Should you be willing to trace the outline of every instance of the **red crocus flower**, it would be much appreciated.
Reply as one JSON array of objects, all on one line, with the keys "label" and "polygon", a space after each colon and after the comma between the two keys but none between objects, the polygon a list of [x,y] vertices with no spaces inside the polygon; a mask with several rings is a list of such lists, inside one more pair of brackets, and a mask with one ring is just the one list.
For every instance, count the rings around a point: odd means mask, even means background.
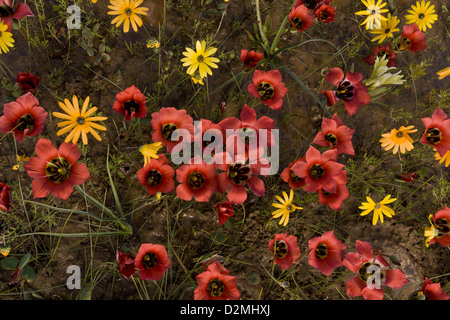
[{"label": "red crocus flower", "polygon": [[254,97],[260,99],[262,104],[268,105],[271,109],[276,110],[281,109],[283,102],[283,97],[287,94],[288,90],[282,81],[281,73],[277,70],[270,70],[267,72],[259,70],[255,70],[253,75],[252,82],[248,86],[248,92]]},{"label": "red crocus flower", "polygon": [[9,211],[11,204],[12,201],[10,193],[10,186],[0,182],[0,210],[7,211]]},{"label": "red crocus flower", "polygon": [[54,197],[67,200],[73,191],[73,185],[79,185],[84,183],[90,178],[90,174],[87,165],[77,162],[81,155],[77,144],[69,143],[63,143],[57,150],[50,140],[40,138],[36,144],[35,149],[36,157],[32,157],[24,166],[29,176],[34,179],[32,182],[33,198],[44,198],[51,192]]},{"label": "red crocus flower", "polygon": [[41,82],[41,78],[40,78],[36,76],[31,73],[25,72],[19,72],[17,78],[16,77],[16,82],[21,90],[25,92],[25,93],[30,92],[34,94],[38,87],[40,82]]},{"label": "red crocus flower", "polygon": [[12,131],[17,141],[21,142],[24,136],[35,136],[40,134],[45,126],[43,126],[48,114],[43,108],[39,106],[39,101],[32,93],[27,93],[15,99],[17,100],[12,102],[4,104],[3,115],[0,119],[0,132],[6,133]]},{"label": "red crocus flower", "polygon": [[275,234],[273,238],[270,240],[268,245],[271,251],[274,255],[274,263],[279,265],[283,270],[289,269],[293,263],[297,262],[300,258],[300,250],[297,241],[297,237],[291,235],[283,234]]},{"label": "red crocus flower", "polygon": [[140,280],[160,280],[163,276],[165,271],[170,267],[171,263],[166,250],[164,246],[157,244],[145,243],[141,244],[140,248],[136,256],[134,261],[136,268],[138,268],[140,272]]},{"label": "red crocus flower", "polygon": [[326,191],[321,188],[318,190],[319,198],[319,203],[326,205],[328,205],[331,209],[336,210],[340,210],[342,206],[343,201],[349,197],[349,193],[348,189],[346,185],[347,181],[347,177],[345,169],[343,170],[340,175],[336,176],[335,180],[336,180],[337,184],[336,188],[336,192],[330,193]]},{"label": "red crocus flower", "polygon": [[447,119],[447,116],[443,110],[438,107],[434,112],[431,118],[423,118],[421,119],[425,127],[425,131],[421,138],[420,142],[427,144],[435,148],[438,152],[441,157],[445,155],[450,148],[450,119]]},{"label": "red crocus flower", "polygon": [[305,162],[305,157],[300,157],[300,158],[289,164],[288,167],[283,170],[281,174],[281,178],[286,182],[288,183],[290,188],[294,190],[302,187],[305,186],[305,180],[302,178],[298,177],[292,169],[292,166],[298,162]]},{"label": "red crocus flower", "polygon": [[144,118],[147,114],[146,101],[146,97],[142,94],[140,90],[133,85],[130,87],[119,93],[115,97],[116,99],[112,107],[114,111],[123,115],[126,121],[130,121],[133,117],[138,118]]},{"label": "red crocus flower", "polygon": [[255,52],[254,50],[250,51],[243,49],[241,52],[240,56],[241,60],[244,65],[245,68],[248,69],[255,68],[258,63],[264,58],[264,54],[259,52]]},{"label": "red crocus flower", "polygon": [[426,34],[420,30],[416,23],[409,25],[403,25],[403,31],[400,38],[400,42],[399,49],[402,51],[409,51],[416,52],[425,50],[428,47],[425,41],[426,37]]},{"label": "red crocus flower", "polygon": [[223,152],[215,155],[213,159],[214,166],[219,169],[225,171],[220,173],[217,175],[219,191],[225,193],[229,189],[227,197],[230,202],[234,204],[242,204],[247,198],[247,192],[245,186],[246,184],[254,194],[258,196],[263,196],[265,193],[265,188],[264,183],[257,175],[261,173],[261,168],[266,166],[257,163],[253,164],[248,162],[248,157],[235,155],[234,157],[227,152]]},{"label": "red crocus flower", "polygon": [[234,209],[231,203],[232,202],[226,201],[225,202],[219,203],[215,205],[215,207],[218,217],[220,225],[221,225],[225,224],[228,219],[234,214]]},{"label": "red crocus flower", "polygon": [[399,269],[388,269],[389,265],[377,250],[377,255],[374,259],[373,252],[371,245],[366,242],[357,240],[355,246],[356,252],[347,253],[343,262],[344,266],[358,275],[346,282],[347,294],[351,297],[362,296],[367,300],[382,300],[384,295],[381,285],[384,284],[395,289],[399,289],[409,282],[403,272]]},{"label": "red crocus flower", "polygon": [[387,67],[397,67],[397,62],[396,64],[395,58],[397,57],[397,53],[393,51],[392,51],[390,42],[386,44],[381,46],[377,46],[373,48],[373,54],[369,55],[363,60],[370,65],[374,65],[375,63],[375,58],[378,57],[380,58],[384,56],[388,59]]},{"label": "red crocus flower", "polygon": [[315,148],[311,146],[306,153],[305,158],[306,162],[299,162],[293,165],[292,169],[297,176],[305,179],[305,185],[303,189],[308,192],[312,192],[317,191],[321,188],[330,193],[336,193],[337,187],[337,177],[343,171],[344,165],[336,162],[337,158],[337,150],[327,150],[322,154]]},{"label": "red crocus flower", "polygon": [[308,241],[309,253],[309,264],[319,270],[328,277],[331,274],[333,270],[343,264],[343,253],[346,247],[342,242],[337,239],[333,231],[329,231],[324,233],[320,236],[313,238]]},{"label": "red crocus flower", "polygon": [[300,32],[305,30],[309,28],[313,23],[314,19],[313,15],[311,13],[305,5],[300,5],[298,6],[293,8],[289,14],[288,16],[292,26]]},{"label": "red crocus flower", "polygon": [[335,85],[338,88],[334,91],[325,90],[321,92],[327,97],[327,106],[334,106],[341,98],[344,102],[345,107],[350,116],[354,115],[358,110],[360,105],[367,105],[370,101],[370,95],[367,93],[368,89],[362,82],[362,73],[356,73],[348,72],[344,78],[344,73],[340,68],[336,67],[331,69],[326,75],[325,77],[327,81]]},{"label": "red crocus flower", "polygon": [[[214,149],[222,150],[223,142],[225,138],[225,135],[222,128],[221,124],[216,124],[209,120],[205,119],[201,119],[198,123],[194,131],[194,142],[200,144],[204,155],[211,154]],[[221,137],[222,141],[216,142],[218,143],[214,148],[209,144],[215,142],[216,136]],[[205,133],[207,133],[208,137],[205,136]]]},{"label": "red crocus flower", "polygon": [[217,261],[207,267],[206,271],[196,276],[196,278],[198,285],[194,292],[194,300],[240,300],[240,293],[237,287],[237,277],[229,275],[229,271]]},{"label": "red crocus flower", "polygon": [[331,119],[323,118],[321,127],[322,131],[317,134],[313,142],[314,143],[324,147],[329,147],[336,150],[339,155],[343,153],[351,155],[356,155],[351,141],[353,134],[355,130],[347,127],[343,123],[337,115],[338,114],[334,114]]},{"label": "red crocus flower", "polygon": [[245,104],[240,114],[240,120],[235,117],[229,117],[219,122],[219,124],[227,134],[227,139],[231,137],[227,132],[227,130],[233,130],[238,133],[238,136],[247,136],[249,139],[241,139],[242,142],[246,143],[247,148],[254,140],[258,147],[260,143],[264,145],[264,142],[260,142],[261,137],[260,135],[261,130],[266,129],[267,135],[265,138],[267,147],[272,145],[272,134],[271,130],[274,129],[274,125],[275,121],[267,116],[263,116],[257,119],[257,115],[256,111],[252,108]]},{"label": "red crocus flower", "polygon": [[133,257],[126,253],[120,252],[122,251],[117,250],[116,253],[116,260],[119,265],[119,271],[126,279],[130,279],[131,276],[136,273],[136,269]]},{"label": "red crocus flower", "polygon": [[440,283],[434,283],[427,277],[426,276],[422,289],[417,294],[416,299],[421,300],[449,300],[450,296],[445,293],[442,289]]},{"label": "red crocus flower", "polygon": [[[445,247],[450,247],[450,208],[445,207],[440,210],[434,215],[432,217],[432,225],[434,226],[435,232],[434,237],[429,240],[429,244],[435,243],[436,241]],[[431,223],[431,218],[430,221]]]},{"label": "red crocus flower", "polygon": [[335,8],[327,5],[325,4],[323,4],[314,11],[319,21],[321,21],[325,23],[334,22],[335,14]]},{"label": "red crocus flower", "polygon": [[12,5],[10,0],[0,0],[0,21],[3,21],[5,25],[9,26],[8,27],[7,31],[10,32],[12,28],[12,18],[19,20],[27,16],[34,16],[27,4],[21,3],[14,9]]},{"label": "red crocus flower", "polygon": [[193,198],[199,202],[204,202],[209,201],[210,197],[217,189],[218,185],[216,171],[213,165],[206,164],[200,157],[195,157],[190,164],[185,164],[176,170],[177,179],[180,184],[176,187],[177,197],[189,202]]},{"label": "red crocus flower", "polygon": [[194,133],[193,119],[187,114],[186,110],[182,109],[178,110],[172,107],[167,108],[161,108],[158,113],[153,113],[152,116],[151,124],[154,131],[152,135],[152,140],[156,142],[161,142],[166,148],[168,152],[172,152],[173,147],[179,143],[179,141],[171,141],[173,137],[176,140],[179,135],[175,134],[172,138],[172,134],[176,129],[183,129],[188,131],[191,135],[191,140],[192,140]]},{"label": "red crocus flower", "polygon": [[137,172],[137,178],[140,183],[147,188],[148,195],[153,195],[157,193],[157,192],[166,193],[172,192],[175,188],[175,184],[173,178],[175,173],[174,169],[170,166],[165,155],[162,154],[158,156],[158,159],[152,159],[142,168]]},{"label": "red crocus flower", "polygon": [[299,6],[302,5],[306,6],[309,10],[314,11],[320,6],[323,4],[328,5],[334,0],[297,0],[295,4],[294,3],[294,8]]}]

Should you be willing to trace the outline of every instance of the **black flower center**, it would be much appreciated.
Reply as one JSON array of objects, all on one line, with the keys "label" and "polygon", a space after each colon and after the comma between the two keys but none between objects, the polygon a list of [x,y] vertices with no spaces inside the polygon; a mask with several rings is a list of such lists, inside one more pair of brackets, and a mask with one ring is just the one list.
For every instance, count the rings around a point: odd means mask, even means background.
[{"label": "black flower center", "polygon": [[279,241],[275,241],[274,248],[274,253],[277,258],[283,258],[287,255],[288,251],[288,247],[285,241],[281,240]]},{"label": "black flower center", "polygon": [[337,89],[336,94],[338,98],[346,100],[351,100],[355,94],[354,89],[350,81],[347,80],[340,83]]},{"label": "black flower center", "polygon": [[422,13],[418,15],[419,20],[420,19],[424,19],[425,15]]},{"label": "black flower center", "polygon": [[77,120],[77,121],[79,125],[83,125],[85,122],[85,118],[81,117],[80,116]]},{"label": "black flower center", "polygon": [[153,187],[158,185],[161,183],[162,177],[161,173],[159,171],[152,169],[147,174],[147,181],[148,185]]},{"label": "black flower center", "polygon": [[328,17],[328,12],[324,10],[322,11],[321,12],[321,16],[320,14],[321,20],[326,20]]},{"label": "black flower center", "polygon": [[34,126],[34,121],[33,117],[29,114],[26,114],[20,118],[17,124],[17,129],[21,131],[23,131],[27,129],[32,130],[33,130]]},{"label": "black flower center", "polygon": [[264,100],[272,98],[275,92],[274,88],[270,83],[263,81],[257,85],[257,91],[259,95],[260,95],[262,100]]},{"label": "black flower center", "polygon": [[385,31],[386,34],[390,33],[392,31],[388,28],[386,28]]},{"label": "black flower center", "polygon": [[145,268],[146,269],[150,269],[156,266],[158,261],[156,254],[150,252],[146,254],[145,254],[142,261]]},{"label": "black flower center", "polygon": [[[380,277],[380,281],[383,282],[384,274],[381,270],[381,266],[377,263],[370,262],[366,262],[362,264],[358,270],[358,274],[360,279],[366,283],[369,278],[370,277],[374,275],[377,271],[381,272],[379,273]],[[370,266],[374,266],[374,268],[370,268],[370,273],[369,271],[369,267],[372,267]]]},{"label": "black flower center", "polygon": [[338,141],[337,137],[332,133],[327,133],[325,136],[325,140],[330,143],[331,143],[334,148],[337,145]]},{"label": "black flower center", "polygon": [[223,294],[225,287],[223,283],[223,282],[218,279],[211,279],[209,283],[208,284],[207,289],[211,296],[215,297],[220,296]]},{"label": "black flower center", "polygon": [[0,5],[0,18],[8,17],[13,15],[14,13],[14,9],[11,7],[5,4],[1,4],[3,5]]},{"label": "black flower center", "polygon": [[197,58],[198,62],[203,62],[204,60],[204,59],[203,55],[198,55]]},{"label": "black flower center", "polygon": [[441,140],[442,137],[441,132],[438,128],[429,128],[426,132],[426,139],[429,143],[434,145],[438,144]]},{"label": "black flower center", "polygon": [[439,237],[444,235],[448,235],[450,232],[450,222],[445,219],[441,218],[435,221],[435,226],[437,230],[438,228],[439,233]]},{"label": "black flower center", "polygon": [[303,180],[303,178],[298,177],[295,173],[295,172],[291,170],[290,177],[291,175],[291,180],[295,182],[297,182]]},{"label": "black flower center", "polygon": [[298,17],[294,17],[292,20],[292,22],[295,28],[300,29],[304,28],[303,27],[303,23],[304,24],[302,20]]},{"label": "black flower center", "polygon": [[239,163],[235,163],[237,164],[230,165],[228,169],[228,173],[227,173],[229,178],[234,184],[241,185],[245,183],[250,177],[251,173],[251,168],[247,165]]},{"label": "black flower center", "polygon": [[193,171],[195,172],[190,173],[188,179],[188,183],[192,189],[197,189],[203,186],[206,180],[203,174],[197,171]]},{"label": "black flower center", "polygon": [[304,0],[303,2],[303,6],[304,4],[306,8],[307,6],[307,8],[312,10],[313,9],[317,6],[317,1],[315,0]]},{"label": "black flower center", "polygon": [[64,158],[60,157],[56,158],[51,160],[51,161],[47,163],[46,170],[46,174],[49,179],[53,182],[56,183],[60,183],[64,182],[68,179],[70,175],[71,167],[70,163]]},{"label": "black flower center", "polygon": [[172,123],[168,123],[168,124],[163,125],[162,130],[162,134],[164,138],[165,139],[170,141],[171,139],[172,138],[176,140],[176,136],[175,134],[173,138],[172,135],[173,134],[176,129],[177,131],[177,127],[176,125]]},{"label": "black flower center", "polygon": [[322,243],[320,243],[317,247],[315,251],[315,256],[319,259],[321,260],[327,257],[328,253],[328,249],[326,245]]},{"label": "black flower center", "polygon": [[125,9],[124,12],[127,16],[131,16],[133,13],[132,9],[129,7]]},{"label": "black flower center", "polygon": [[132,114],[133,112],[137,113],[139,110],[139,103],[133,100],[127,100],[124,105],[124,109],[129,113],[127,114]]},{"label": "black flower center", "polygon": [[403,42],[405,46],[407,46],[411,45],[411,40],[408,38],[406,37],[402,39],[402,43]]},{"label": "black flower center", "polygon": [[384,51],[380,51],[377,53],[377,57],[382,58],[383,56],[387,56],[386,57],[389,61],[390,57],[390,56],[389,52]]},{"label": "black flower center", "polygon": [[321,165],[315,164],[314,165],[313,164],[309,170],[309,172],[310,176],[314,179],[318,179],[322,177],[323,176],[325,172],[324,168]]},{"label": "black flower center", "polygon": [[396,133],[396,137],[398,138],[402,138],[404,135],[405,134],[401,131],[399,131]]}]

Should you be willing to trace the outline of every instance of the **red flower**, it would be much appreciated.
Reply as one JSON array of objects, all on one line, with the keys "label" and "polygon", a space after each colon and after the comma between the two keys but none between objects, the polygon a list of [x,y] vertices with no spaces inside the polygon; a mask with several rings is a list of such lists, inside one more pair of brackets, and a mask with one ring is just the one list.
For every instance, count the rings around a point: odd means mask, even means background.
[{"label": "red flower", "polygon": [[196,201],[201,202],[209,201],[210,197],[217,189],[218,185],[216,172],[214,166],[205,163],[200,157],[197,157],[189,164],[182,165],[177,171],[176,169],[177,179],[180,184],[176,187],[178,197],[186,201],[190,200],[194,197]]},{"label": "red flower", "polygon": [[[225,136],[221,124],[216,124],[209,120],[201,119],[194,131],[194,142],[200,144],[204,155],[212,153],[214,149],[222,150],[223,143]],[[220,136],[222,139],[221,143],[220,141],[213,144],[219,143],[214,147],[210,146],[211,143],[215,142],[216,136]],[[205,132],[207,135],[209,136],[205,136]]]},{"label": "red flower", "polygon": [[419,27],[415,23],[410,25],[403,25],[403,31],[401,35],[400,47],[399,49],[403,51],[410,51],[415,52],[424,50],[428,47],[425,41],[426,37],[426,34],[420,31]]},{"label": "red flower", "polygon": [[313,238],[308,241],[309,251],[309,264],[319,270],[328,277],[335,268],[341,266],[343,263],[343,253],[346,247],[343,243],[336,238],[333,231],[329,231],[320,236]]},{"label": "red flower", "polygon": [[19,20],[27,16],[34,16],[27,4],[21,3],[14,9],[12,5],[10,0],[0,0],[0,21],[3,21],[5,25],[9,26],[8,27],[7,31],[10,32],[12,28],[12,18]]},{"label": "red flower", "polygon": [[[176,134],[172,138],[172,133],[178,129],[183,129],[187,130],[190,134],[192,139],[194,132],[193,119],[188,115],[184,109],[178,110],[172,107],[166,108],[161,108],[158,113],[153,113],[152,116],[151,124],[154,131],[152,135],[152,140],[155,142],[161,142],[166,148],[168,152],[172,152],[173,147],[179,143],[179,141],[172,141],[171,138],[177,139],[180,136]],[[186,143],[190,143],[190,141]]]},{"label": "red flower", "polygon": [[119,272],[127,279],[129,279],[136,271],[134,260],[131,256],[118,250],[116,252],[116,260],[119,265]]},{"label": "red flower", "polygon": [[367,300],[382,300],[384,295],[381,283],[395,289],[399,289],[409,282],[403,272],[399,269],[387,269],[389,265],[377,250],[377,256],[374,260],[372,248],[367,242],[357,240],[355,245],[356,249],[356,253],[351,252],[346,254],[343,263],[344,266],[357,275],[357,276],[347,281],[346,284],[347,294],[351,297],[362,296]]},{"label": "red flower", "polygon": [[215,205],[216,212],[217,212],[220,225],[221,225],[225,224],[228,219],[234,214],[234,209],[231,203],[232,202],[226,201],[225,202],[219,203]]},{"label": "red flower", "polygon": [[43,126],[48,114],[43,108],[39,106],[39,101],[32,93],[27,93],[15,99],[17,100],[4,105],[3,115],[0,119],[0,132],[6,133],[10,131],[14,132],[15,137],[18,142],[21,142],[24,136],[35,136],[40,134],[45,126]]},{"label": "red flower", "polygon": [[[437,236],[433,237],[429,242],[430,245],[436,242],[436,241],[445,247],[450,247],[450,208],[446,207],[440,210],[432,217],[433,221],[433,225],[437,232]],[[431,223],[431,218],[430,221]]]},{"label": "red flower", "polygon": [[0,210],[7,211],[9,211],[11,204],[12,201],[10,193],[10,186],[0,182]]},{"label": "red flower", "polygon": [[230,276],[228,270],[217,261],[208,266],[206,271],[196,276],[196,278],[198,285],[194,292],[194,300],[240,300],[240,293],[236,286],[237,280],[235,276]]},{"label": "red flower", "polygon": [[246,69],[250,69],[256,67],[257,64],[264,58],[264,54],[263,53],[255,52],[254,50],[250,51],[243,49],[241,52],[240,57],[243,64]]},{"label": "red flower", "polygon": [[119,93],[115,96],[116,100],[113,105],[113,110],[123,115],[126,121],[130,121],[133,117],[138,118],[144,118],[147,114],[146,101],[146,97],[134,85]]},{"label": "red flower", "polygon": [[310,193],[310,192],[317,191],[321,188],[330,193],[336,193],[337,189],[337,177],[343,171],[344,165],[336,162],[337,158],[337,150],[327,150],[321,155],[317,149],[311,146],[306,153],[305,158],[306,162],[299,162],[293,165],[292,169],[297,176],[305,179],[305,185],[303,189]]},{"label": "red flower", "polygon": [[450,148],[450,119],[447,119],[447,115],[438,107],[434,112],[431,118],[423,118],[421,119],[425,127],[425,131],[420,141],[421,142],[429,145],[435,148],[438,152],[441,157],[445,155]]},{"label": "red flower", "polygon": [[327,106],[332,106],[337,103],[338,100],[343,99],[345,107],[350,116],[354,115],[358,110],[360,105],[367,105],[370,101],[370,97],[367,87],[361,82],[362,78],[362,74],[358,73],[347,72],[347,74],[344,78],[344,74],[341,69],[336,67],[331,69],[326,75],[326,80],[338,88],[334,91],[321,91],[327,97]]},{"label": "red flower", "polygon": [[319,203],[326,205],[328,205],[331,209],[336,210],[340,210],[342,206],[343,201],[349,197],[349,193],[348,189],[346,185],[347,181],[347,177],[345,169],[343,170],[340,175],[338,175],[335,179],[337,183],[336,192],[332,193],[327,192],[321,188],[318,190],[319,198]]},{"label": "red flower", "polygon": [[315,10],[315,13],[319,21],[321,21],[325,23],[334,22],[335,14],[335,8],[327,5],[325,4],[323,4]]},{"label": "red flower", "polygon": [[25,93],[30,92],[34,94],[38,87],[41,80],[40,78],[36,76],[31,73],[25,72],[19,72],[16,81],[21,90],[25,92]]},{"label": "red flower", "polygon": [[314,19],[313,15],[309,12],[308,8],[304,5],[300,5],[298,6],[293,8],[289,14],[288,16],[291,23],[293,27],[297,29],[299,31],[303,31],[309,28],[313,23]]},{"label": "red flower", "polygon": [[137,172],[137,178],[140,183],[147,188],[148,195],[153,195],[157,193],[157,192],[166,193],[172,192],[175,188],[175,184],[173,178],[175,173],[174,169],[170,166],[164,154],[160,154],[158,159],[151,159],[149,163]]},{"label": "red flower", "polygon": [[299,6],[302,5],[306,6],[309,10],[314,11],[320,6],[323,4],[328,5],[334,0],[297,0],[295,4],[294,3],[294,8]]},{"label": "red flower", "polygon": [[[264,139],[260,135],[261,130],[267,130],[267,135],[265,138],[268,146],[272,146],[272,134],[271,130],[274,129],[274,125],[275,121],[267,116],[263,116],[257,119],[257,115],[256,111],[252,108],[245,104],[241,111],[240,116],[241,120],[234,117],[229,117],[219,122],[219,124],[225,132],[229,130],[239,131],[238,136],[246,134],[248,137],[248,139],[241,139],[242,142],[247,142],[247,148],[249,143],[251,147],[252,142],[255,142],[257,147],[260,144],[264,144],[264,142],[260,142],[260,139]],[[227,134],[228,138],[231,136]]]},{"label": "red flower", "polygon": [[268,105],[271,109],[276,110],[281,109],[283,102],[283,98],[288,91],[283,82],[282,81],[282,76],[278,70],[271,70],[266,72],[259,70],[255,70],[253,75],[252,82],[248,86],[248,92],[253,96],[260,99],[262,104]]},{"label": "red flower", "polygon": [[170,267],[171,263],[166,251],[165,247],[157,244],[146,243],[141,245],[139,250],[136,256],[134,261],[136,268],[138,268],[140,272],[140,280],[160,280],[163,276],[165,271]]},{"label": "red flower", "polygon": [[305,157],[300,157],[300,158],[289,164],[287,168],[285,168],[281,174],[281,178],[286,182],[288,183],[290,188],[294,190],[302,187],[305,186],[305,180],[302,178],[298,177],[292,169],[292,166],[298,162],[305,162]]},{"label": "red flower", "polygon": [[297,237],[291,235],[287,236],[287,234],[275,234],[273,238],[270,240],[268,245],[271,251],[274,255],[274,263],[280,265],[281,268],[285,270],[290,268],[293,263],[297,262],[300,258],[300,250],[297,241]]},{"label": "red flower", "polygon": [[450,298],[442,289],[440,283],[433,283],[430,279],[426,277],[425,280],[424,284],[421,291],[417,294],[417,298],[420,300],[424,299],[425,300],[449,300]]},{"label": "red flower", "polygon": [[395,176],[396,178],[401,180],[405,182],[411,182],[415,180],[416,180],[417,176],[415,173],[402,172],[395,174]]},{"label": "red flower", "polygon": [[78,185],[82,184],[90,178],[90,174],[87,165],[77,162],[81,155],[77,144],[67,143],[63,143],[57,150],[50,140],[40,138],[35,147],[35,152],[38,157],[32,157],[24,166],[29,176],[34,179],[32,182],[33,198],[44,198],[51,192],[53,196],[64,200],[68,199],[73,190],[73,185]]},{"label": "red flower", "polygon": [[234,204],[242,204],[247,198],[247,193],[245,183],[256,196],[263,196],[265,193],[265,189],[264,182],[259,178],[254,175],[260,174],[261,168],[266,166],[259,164],[252,164],[248,162],[246,157],[236,155],[233,157],[227,152],[223,152],[215,155],[213,159],[214,166],[219,169],[225,171],[220,173],[217,175],[219,191],[223,193],[230,189],[227,195],[229,201]]},{"label": "red flower", "polygon": [[329,147],[332,149],[336,149],[338,154],[342,154],[343,153],[351,155],[355,154],[353,146],[351,141],[353,134],[355,130],[349,128],[345,126],[336,114],[334,114],[331,119],[323,118],[321,128],[322,126],[322,131],[317,134],[313,142],[314,143],[324,147]]},{"label": "red flower", "polygon": [[370,65],[374,65],[375,63],[375,58],[378,57],[380,58],[386,55],[386,57],[388,60],[387,66],[390,67],[397,67],[397,63],[394,59],[397,57],[397,53],[391,50],[391,45],[392,44],[388,43],[386,44],[381,46],[377,46],[373,48],[373,54],[368,56],[363,60]]}]

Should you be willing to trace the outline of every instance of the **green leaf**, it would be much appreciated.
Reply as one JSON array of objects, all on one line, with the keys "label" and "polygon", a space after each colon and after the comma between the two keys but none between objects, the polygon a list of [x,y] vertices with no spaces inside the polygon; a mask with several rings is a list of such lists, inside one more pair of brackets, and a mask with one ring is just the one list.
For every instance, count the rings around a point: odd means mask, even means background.
[{"label": "green leaf", "polygon": [[28,263],[31,258],[31,254],[27,253],[24,255],[23,255],[19,263],[19,268],[23,269]]},{"label": "green leaf", "polygon": [[91,298],[93,287],[90,285],[84,285],[81,289],[79,294],[78,296],[78,300],[91,300]]},{"label": "green leaf", "polygon": [[87,54],[90,56],[93,56],[94,54],[94,52],[92,48],[88,48],[87,50]]},{"label": "green leaf", "polygon": [[25,279],[29,282],[30,282],[34,281],[36,277],[36,273],[35,272],[31,266],[27,265],[23,270],[21,275],[21,279]]},{"label": "green leaf", "polygon": [[17,266],[19,262],[19,260],[15,258],[11,257],[8,257],[4,259],[0,263],[2,267],[7,270],[14,270]]}]

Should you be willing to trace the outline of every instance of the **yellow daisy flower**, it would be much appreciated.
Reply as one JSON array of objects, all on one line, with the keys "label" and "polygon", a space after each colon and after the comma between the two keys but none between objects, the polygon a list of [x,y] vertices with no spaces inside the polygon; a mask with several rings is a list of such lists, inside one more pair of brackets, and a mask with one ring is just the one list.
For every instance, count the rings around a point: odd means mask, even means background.
[{"label": "yellow daisy flower", "polygon": [[[440,165],[441,164],[444,163],[445,167],[449,167],[450,163],[450,151],[449,149],[443,157],[441,157],[437,151],[435,155],[434,154],[435,160],[439,160]],[[435,151],[437,150],[435,149],[434,149]]]},{"label": "yellow daisy flower", "polygon": [[30,160],[30,157],[25,155],[25,154],[21,156],[17,154],[17,156],[16,154],[18,164],[13,166],[13,168],[12,169],[16,171],[17,170],[21,170],[24,164]]},{"label": "yellow daisy flower", "polygon": [[447,67],[437,72],[437,75],[439,75],[438,79],[440,80],[449,75],[450,75],[450,67]]},{"label": "yellow daisy flower", "polygon": [[144,157],[144,166],[148,164],[152,158],[154,159],[158,159],[159,157],[157,154],[157,153],[162,146],[162,143],[160,142],[154,142],[156,143],[147,144],[140,147],[140,151]]},{"label": "yellow daisy flower", "polygon": [[7,47],[11,47],[15,46],[12,44],[16,41],[12,38],[12,33],[6,31],[9,27],[2,22],[4,21],[0,21],[0,54],[9,52],[11,50]]},{"label": "yellow daisy flower", "polygon": [[415,126],[410,126],[406,127],[402,126],[398,129],[391,129],[390,133],[382,134],[383,139],[382,137],[379,141],[381,142],[381,147],[387,151],[393,148],[393,154],[396,154],[400,148],[400,153],[405,153],[406,151],[410,151],[414,148],[412,139],[409,134],[417,131],[417,129],[413,129]]},{"label": "yellow daisy flower", "polygon": [[382,3],[382,0],[378,0],[376,4],[376,0],[361,0],[362,3],[367,7],[366,10],[355,12],[356,15],[367,15],[366,19],[360,25],[366,25],[366,29],[381,28],[381,21],[385,21],[388,19],[381,14],[390,11],[387,9],[382,9],[388,3]]},{"label": "yellow daisy flower", "polygon": [[394,210],[385,205],[393,202],[398,199],[394,198],[390,198],[392,195],[387,195],[382,201],[375,203],[368,195],[366,198],[368,202],[362,202],[358,209],[365,210],[359,215],[364,216],[373,211],[374,211],[372,223],[375,226],[379,218],[381,223],[383,223],[383,214],[390,218],[395,215]]},{"label": "yellow daisy flower", "polygon": [[194,76],[193,74],[191,78],[195,85],[196,84],[204,85],[203,79],[197,72]]},{"label": "yellow daisy flower", "polygon": [[279,224],[283,224],[283,226],[286,226],[289,220],[289,217],[290,213],[295,211],[296,210],[301,210],[304,208],[296,206],[292,204],[294,194],[292,188],[290,191],[289,198],[285,191],[283,191],[283,195],[284,199],[277,195],[276,197],[277,199],[280,203],[273,203],[272,205],[278,209],[273,212],[272,213],[274,219],[281,217]]},{"label": "yellow daisy flower", "polygon": [[206,48],[206,41],[201,41],[201,42],[197,40],[196,45],[196,51],[190,48],[186,48],[186,52],[181,53],[186,57],[181,59],[183,66],[188,66],[187,73],[192,76],[198,68],[201,79],[207,77],[207,74],[212,75],[212,72],[210,68],[218,68],[218,66],[214,63],[218,63],[220,60],[214,57],[210,57],[218,50],[214,47]]},{"label": "yellow daisy flower", "polygon": [[377,36],[370,41],[378,41],[379,45],[380,44],[387,38],[393,38],[393,32],[396,32],[400,30],[399,28],[396,28],[400,21],[396,16],[393,16],[389,13],[386,21],[381,21],[381,27],[379,28],[373,29],[368,32],[377,35]]},{"label": "yellow daisy flower", "polygon": [[110,6],[107,7],[113,11],[106,12],[109,15],[116,15],[117,17],[110,22],[118,27],[124,22],[123,30],[125,33],[129,32],[130,24],[131,23],[133,29],[136,33],[139,25],[140,28],[143,24],[142,19],[137,15],[147,15],[146,11],[150,9],[143,7],[138,7],[144,0],[110,0]]},{"label": "yellow daisy flower", "polygon": [[103,126],[94,122],[97,121],[103,121],[107,119],[107,117],[91,117],[97,110],[97,106],[87,110],[90,100],[89,95],[85,100],[80,112],[78,98],[74,95],[71,103],[68,99],[64,99],[64,103],[60,102],[59,103],[60,108],[66,113],[52,112],[53,116],[64,120],[66,120],[58,123],[58,127],[65,127],[57,132],[58,137],[59,136],[71,131],[70,134],[66,137],[65,142],[73,141],[71,142],[76,144],[81,135],[83,144],[88,145],[87,133],[91,133],[99,142],[102,139],[94,129],[104,131],[108,130]]},{"label": "yellow daisy flower", "polygon": [[432,217],[434,216],[431,213],[428,218],[431,225],[430,227],[425,227],[424,230],[424,236],[426,237],[425,244],[428,249],[429,245],[429,244],[431,240],[439,235],[439,230],[434,226]]},{"label": "yellow daisy flower", "polygon": [[438,16],[439,15],[435,14],[434,5],[430,5],[430,1],[426,2],[422,0],[422,2],[416,1],[416,5],[412,5],[410,10],[406,11],[411,14],[404,16],[407,20],[406,24],[412,24],[416,23],[421,31],[426,31],[427,27],[431,29],[434,22],[438,20]]}]

